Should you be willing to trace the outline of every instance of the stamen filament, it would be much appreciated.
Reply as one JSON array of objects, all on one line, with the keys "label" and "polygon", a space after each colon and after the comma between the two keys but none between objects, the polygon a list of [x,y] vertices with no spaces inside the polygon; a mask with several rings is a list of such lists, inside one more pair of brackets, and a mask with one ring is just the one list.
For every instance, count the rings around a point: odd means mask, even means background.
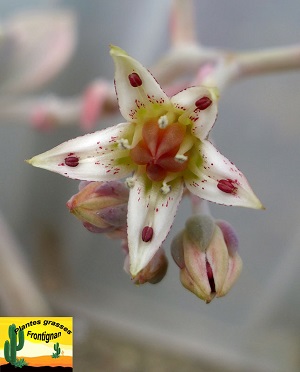
[{"label": "stamen filament", "polygon": [[[178,177],[178,174],[176,173],[169,173],[165,179],[163,181],[163,185],[166,184],[170,183],[172,181]],[[170,186],[169,186],[170,188],[172,187]]]},{"label": "stamen filament", "polygon": [[133,148],[139,143],[142,138],[142,133],[143,125],[137,124],[135,124],[134,128],[134,132],[131,147]]},{"label": "stamen filament", "polygon": [[187,153],[193,146],[195,141],[193,138],[193,136],[191,135],[186,134],[181,144],[177,154],[179,154],[178,155]]}]

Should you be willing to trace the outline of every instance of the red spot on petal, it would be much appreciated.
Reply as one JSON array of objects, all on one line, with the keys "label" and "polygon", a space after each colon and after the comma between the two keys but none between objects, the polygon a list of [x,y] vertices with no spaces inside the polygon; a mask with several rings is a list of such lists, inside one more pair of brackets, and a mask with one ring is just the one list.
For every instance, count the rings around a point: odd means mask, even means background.
[{"label": "red spot on petal", "polygon": [[134,72],[129,75],[128,76],[129,81],[132,87],[138,87],[142,85],[142,80],[138,74]]},{"label": "red spot on petal", "polygon": [[142,239],[144,242],[148,242],[152,240],[153,234],[153,228],[148,226],[145,226],[142,231]]},{"label": "red spot on petal", "polygon": [[79,162],[79,158],[75,156],[69,156],[65,158],[65,164],[70,167],[74,167],[78,166]]},{"label": "red spot on petal", "polygon": [[200,110],[204,110],[208,108],[212,103],[212,100],[208,97],[205,96],[201,98],[195,102],[196,107]]},{"label": "red spot on petal", "polygon": [[222,179],[218,182],[217,186],[220,191],[231,194],[235,194],[237,190],[237,188],[234,184],[234,181],[230,179]]}]

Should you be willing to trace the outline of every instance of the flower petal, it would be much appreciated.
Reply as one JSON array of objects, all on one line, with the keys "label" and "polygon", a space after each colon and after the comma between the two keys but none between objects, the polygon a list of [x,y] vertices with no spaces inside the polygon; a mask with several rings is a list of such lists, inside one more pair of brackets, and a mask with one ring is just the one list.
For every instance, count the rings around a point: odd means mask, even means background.
[{"label": "flower petal", "polygon": [[248,207],[258,209],[264,208],[253,192],[245,176],[238,170],[234,164],[217,151],[215,147],[208,141],[204,140],[199,147],[199,155],[198,162],[201,165],[197,165],[197,158],[191,158],[189,164],[190,174],[186,174],[185,181],[186,187],[194,194],[204,199],[214,202],[226,205],[231,205]]},{"label": "flower petal", "polygon": [[[183,240],[184,252],[184,259],[186,270],[185,275],[182,275],[181,278],[182,283],[185,287],[193,292],[200,298],[206,300],[210,299],[211,292],[211,288],[208,277],[207,273],[206,264],[206,256],[205,252],[201,252],[197,244],[188,238],[187,234],[184,234]],[[187,286],[188,283],[192,284],[192,289]],[[185,281],[182,280],[184,277]]]},{"label": "flower petal", "polygon": [[171,191],[165,195],[160,189],[163,183],[150,181],[146,175],[137,173],[134,187],[130,191],[128,210],[128,237],[130,260],[130,271],[133,277],[137,275],[150,261],[156,252],[161,246],[169,231],[174,219],[178,205],[181,199],[183,190],[183,182],[179,179],[170,182]]},{"label": "flower petal", "polygon": [[70,178],[91,181],[108,181],[123,178],[135,168],[129,157],[129,150],[121,148],[117,141],[122,138],[129,139],[129,143],[133,137],[134,126],[127,123],[122,123],[115,126],[70,140],[46,152],[36,156],[28,161],[31,165],[53,171]]},{"label": "flower petal", "polygon": [[229,223],[225,221],[220,220],[215,222],[221,230],[223,234],[225,242],[227,246],[228,254],[228,260],[229,258],[227,273],[226,278],[222,287],[217,293],[217,297],[221,297],[226,295],[232,287],[240,275],[243,265],[242,260],[238,252],[238,240],[233,229]]},{"label": "flower petal", "polygon": [[153,108],[169,103],[169,99],[149,71],[138,62],[117,46],[111,46],[111,50],[110,52],[115,64],[115,84],[120,110],[124,118],[129,121],[136,120],[139,114],[143,115],[147,114],[146,107],[152,104]]},{"label": "flower petal", "polygon": [[208,280],[202,283],[201,287],[198,284],[191,276],[187,269],[184,267],[180,272],[180,280],[183,286],[188,290],[193,293],[198,297],[208,303],[211,301],[211,297],[212,297],[210,289]]},{"label": "flower petal", "polygon": [[[180,92],[171,98],[171,101],[177,109],[186,110],[180,118],[179,116],[179,122],[185,123],[186,119],[190,119],[193,123],[192,129],[192,133],[201,140],[206,138],[214,123],[216,119],[217,115],[217,93],[216,89],[203,87],[204,86],[197,86],[188,88]],[[206,97],[206,104],[203,102]],[[209,105],[209,100],[211,102]]]},{"label": "flower petal", "polygon": [[227,273],[224,283],[222,287],[218,292],[216,297],[222,297],[226,295],[230,290],[233,286],[239,277],[241,273],[243,265],[242,260],[237,251],[234,255],[230,256],[229,255],[229,259]]},{"label": "flower petal", "polygon": [[219,293],[224,285],[228,270],[229,260],[227,248],[224,239],[221,229],[215,224],[215,229],[214,233],[213,238],[210,243],[209,247],[206,252],[206,259],[210,266],[212,270],[214,282],[215,290],[216,293]]}]

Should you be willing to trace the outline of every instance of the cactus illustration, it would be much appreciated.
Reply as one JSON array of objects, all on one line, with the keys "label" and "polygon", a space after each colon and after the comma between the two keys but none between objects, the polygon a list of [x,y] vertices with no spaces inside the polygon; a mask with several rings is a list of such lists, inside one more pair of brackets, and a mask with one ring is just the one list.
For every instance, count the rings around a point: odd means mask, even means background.
[{"label": "cactus illustration", "polygon": [[[10,341],[6,340],[4,344],[4,354],[6,361],[13,365],[16,365],[17,360],[16,356],[16,352],[19,351],[23,348],[24,344],[24,332],[25,331],[21,330],[17,333],[15,331],[16,327],[15,324],[11,324],[8,329],[8,333],[10,340]],[[17,336],[19,339],[18,346],[17,344]]]},{"label": "cactus illustration", "polygon": [[61,350],[59,346],[59,343],[58,342],[54,344],[54,347],[55,353],[52,354],[52,358],[58,358],[60,356]]}]

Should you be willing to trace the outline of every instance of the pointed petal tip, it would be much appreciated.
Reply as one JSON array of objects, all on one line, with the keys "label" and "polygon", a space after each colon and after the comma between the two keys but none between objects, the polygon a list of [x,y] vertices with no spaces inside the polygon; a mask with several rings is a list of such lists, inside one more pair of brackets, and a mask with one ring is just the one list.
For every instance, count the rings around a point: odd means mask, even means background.
[{"label": "pointed petal tip", "polygon": [[143,268],[143,267],[136,262],[135,264],[131,263],[130,266],[130,271],[131,277],[134,281],[135,278],[138,274]]},{"label": "pointed petal tip", "polygon": [[35,167],[41,167],[39,159],[39,155],[38,155],[36,156],[35,156],[29,159],[26,159],[25,162]]},{"label": "pointed petal tip", "polygon": [[153,256],[153,255],[142,254],[139,252],[140,254],[130,254],[130,249],[129,247],[130,264],[129,271],[132,278],[133,279],[135,279],[140,272],[146,267],[151,260]]},{"label": "pointed petal tip", "polygon": [[121,48],[117,46],[110,44],[110,53],[112,57],[117,56],[128,56],[126,52]]},{"label": "pointed petal tip", "polygon": [[255,209],[260,210],[264,210],[266,209],[264,205],[261,202],[256,196],[257,195],[253,194],[251,200],[249,198],[249,202],[246,206],[245,204],[246,207]]},{"label": "pointed petal tip", "polygon": [[220,92],[218,87],[211,87],[207,88],[209,89],[211,93],[214,100],[218,101],[220,97]]},{"label": "pointed petal tip", "polygon": [[231,205],[241,206],[243,207],[260,210],[265,210],[266,208],[265,207],[258,198],[249,185],[249,184],[245,185],[244,186],[244,187],[239,189],[237,193],[239,197],[239,198],[236,199],[236,205],[234,199]]},{"label": "pointed petal tip", "polygon": [[34,162],[35,164],[35,159],[34,161],[35,157],[34,157],[30,159],[25,159],[24,161],[28,164],[34,166],[35,166]]},{"label": "pointed petal tip", "polygon": [[[130,257],[130,264],[129,271],[132,279],[134,280],[138,275],[149,263],[155,254],[157,250],[154,251],[152,248],[152,254],[147,254],[148,250],[143,252],[141,249],[137,254],[133,254],[129,253]],[[130,247],[129,250],[130,252]]]},{"label": "pointed petal tip", "polygon": [[230,203],[224,203],[224,205],[233,206],[235,206],[247,208],[259,210],[265,210],[266,208],[256,196],[255,194],[250,195],[252,196],[248,195],[248,197],[243,196],[242,201],[240,200],[242,199],[236,199],[236,203],[235,200],[231,200]]}]

